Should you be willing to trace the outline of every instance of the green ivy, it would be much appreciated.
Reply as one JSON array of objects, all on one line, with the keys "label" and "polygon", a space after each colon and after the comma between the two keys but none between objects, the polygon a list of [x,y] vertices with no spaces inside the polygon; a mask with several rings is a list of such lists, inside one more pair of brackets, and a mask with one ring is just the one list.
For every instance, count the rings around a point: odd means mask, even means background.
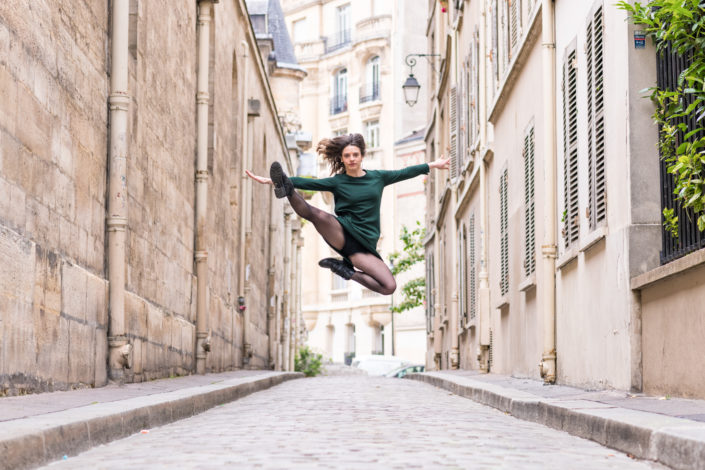
[{"label": "green ivy", "polygon": [[[415,229],[411,232],[406,226],[402,226],[401,230],[400,239],[403,243],[402,251],[393,253],[388,257],[393,264],[391,271],[394,276],[409,270],[415,265],[425,259],[425,253],[423,242],[425,235],[425,229],[418,220]],[[425,277],[417,277],[405,283],[401,290],[403,301],[399,304],[390,308],[394,313],[400,313],[414,308],[423,304],[425,297]]]},{"label": "green ivy", "polygon": [[[663,54],[669,45],[677,54],[692,56],[692,62],[680,75],[677,90],[662,90],[657,87],[649,89],[656,108],[653,118],[660,128],[659,146],[662,157],[667,162],[667,171],[673,175],[675,184],[674,194],[683,208],[690,208],[696,213],[698,230],[705,231],[705,174],[703,170],[705,163],[705,134],[703,126],[705,115],[705,0],[652,0],[643,5],[638,2],[632,4],[622,1],[617,3],[618,7],[629,12],[634,22],[644,28],[646,34],[653,39],[659,52]],[[672,209],[663,209],[664,226],[674,237],[678,237],[678,218]],[[695,117],[696,127],[689,130],[686,124],[676,122],[683,117]],[[684,133],[683,139],[679,139],[679,133]]]}]

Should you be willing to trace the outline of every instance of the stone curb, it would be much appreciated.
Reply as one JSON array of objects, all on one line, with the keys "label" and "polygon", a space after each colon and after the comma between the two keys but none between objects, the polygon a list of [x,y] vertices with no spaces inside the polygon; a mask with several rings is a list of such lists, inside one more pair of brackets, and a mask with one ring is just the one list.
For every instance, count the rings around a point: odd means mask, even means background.
[{"label": "stone curb", "polygon": [[421,381],[449,391],[458,395],[495,408],[517,418],[538,423],[580,437],[592,440],[600,444],[632,455],[638,458],[655,461],[678,470],[705,470],[705,424],[659,414],[621,408],[594,401],[569,399],[551,399],[465,377],[458,377],[436,372],[409,374],[406,378]]},{"label": "stone curb", "polygon": [[288,380],[303,377],[302,373],[282,372],[273,372],[249,377],[244,377],[217,382],[209,385],[192,387],[169,392],[92,405],[0,423],[0,470],[14,470],[32,468],[59,459],[64,455],[74,455],[91,448],[148,429],[166,424],[198,414],[218,405],[233,401],[255,392],[269,388]]}]

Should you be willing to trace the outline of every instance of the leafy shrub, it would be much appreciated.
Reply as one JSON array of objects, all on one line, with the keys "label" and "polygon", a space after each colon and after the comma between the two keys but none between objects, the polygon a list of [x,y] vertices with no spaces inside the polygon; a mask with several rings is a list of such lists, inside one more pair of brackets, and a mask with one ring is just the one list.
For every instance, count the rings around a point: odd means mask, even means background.
[{"label": "leafy shrub", "polygon": [[306,377],[312,377],[321,373],[322,362],[323,358],[322,355],[312,352],[308,346],[302,346],[299,350],[295,358],[295,371],[304,373]]}]

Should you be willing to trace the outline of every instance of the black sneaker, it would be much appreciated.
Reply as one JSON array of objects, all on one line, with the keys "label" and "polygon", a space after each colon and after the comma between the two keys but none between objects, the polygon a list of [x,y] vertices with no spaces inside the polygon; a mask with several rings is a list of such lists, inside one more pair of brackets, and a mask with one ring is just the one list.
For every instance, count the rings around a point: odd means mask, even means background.
[{"label": "black sneaker", "polygon": [[324,258],[317,263],[322,267],[330,269],[332,272],[346,280],[350,280],[355,272],[354,268],[347,263],[342,260],[334,258]]},{"label": "black sneaker", "polygon": [[281,166],[278,162],[273,162],[270,168],[270,177],[274,185],[275,197],[280,198],[289,196],[292,194],[294,187],[290,180],[284,172]]}]

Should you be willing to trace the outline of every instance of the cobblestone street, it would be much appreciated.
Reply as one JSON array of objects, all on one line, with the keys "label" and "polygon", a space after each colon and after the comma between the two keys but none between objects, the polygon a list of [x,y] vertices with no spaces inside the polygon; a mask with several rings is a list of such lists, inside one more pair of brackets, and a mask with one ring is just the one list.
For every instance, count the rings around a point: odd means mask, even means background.
[{"label": "cobblestone street", "polygon": [[49,464],[49,468],[85,468],[108,469],[141,468],[159,469],[231,467],[244,468],[350,468],[595,469],[645,469],[666,468],[652,462],[636,461],[624,454],[583,439],[536,424],[519,420],[493,409],[417,381],[356,376],[336,376],[291,381],[215,408],[199,415],[98,447],[77,456]]}]

